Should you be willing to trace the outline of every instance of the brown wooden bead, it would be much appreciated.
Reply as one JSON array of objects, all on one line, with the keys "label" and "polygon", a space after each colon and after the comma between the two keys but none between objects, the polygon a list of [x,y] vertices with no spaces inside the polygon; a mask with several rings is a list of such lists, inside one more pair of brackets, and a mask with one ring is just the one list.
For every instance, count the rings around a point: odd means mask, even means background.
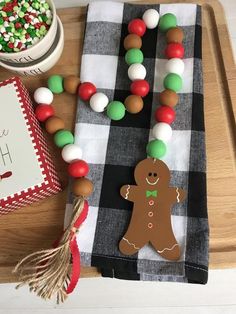
[{"label": "brown wooden bead", "polygon": [[182,29],[183,28],[178,27],[174,27],[174,28],[169,29],[167,33],[166,32],[166,37],[167,43],[182,43],[184,37],[184,33]]},{"label": "brown wooden bead", "polygon": [[179,98],[178,94],[171,90],[169,90],[167,89],[160,93],[159,97],[159,101],[161,105],[166,105],[172,107],[174,107],[178,102]]},{"label": "brown wooden bead", "polygon": [[46,119],[45,125],[45,127],[46,131],[50,134],[53,134],[60,130],[64,129],[65,128],[65,124],[63,120],[60,118],[56,116],[54,116],[50,117],[47,121]]},{"label": "brown wooden bead", "polygon": [[143,102],[142,97],[141,97],[137,95],[130,95],[125,99],[124,103],[127,111],[133,114],[135,114],[139,112],[143,109]]},{"label": "brown wooden bead", "polygon": [[126,36],[124,40],[124,47],[127,51],[128,50],[132,48],[135,48],[140,49],[142,45],[142,41],[141,37],[135,34],[130,34]]},{"label": "brown wooden bead", "polygon": [[76,76],[72,75],[65,77],[63,82],[65,91],[71,94],[76,94],[77,92],[78,87],[80,83],[80,79]]},{"label": "brown wooden bead", "polygon": [[74,180],[72,187],[72,192],[77,196],[87,197],[91,195],[93,191],[93,185],[92,181],[84,177],[83,178],[79,178]]}]

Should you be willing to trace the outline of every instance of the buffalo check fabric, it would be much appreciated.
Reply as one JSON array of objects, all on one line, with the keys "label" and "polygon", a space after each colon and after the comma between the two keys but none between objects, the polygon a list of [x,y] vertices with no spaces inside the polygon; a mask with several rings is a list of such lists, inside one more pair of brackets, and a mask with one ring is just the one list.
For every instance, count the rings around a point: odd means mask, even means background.
[{"label": "buffalo check fabric", "polygon": [[[124,184],[134,184],[133,171],[137,163],[146,157],[146,145],[151,138],[151,130],[154,124],[154,112],[158,106],[158,94],[162,91],[166,60],[163,51],[166,45],[165,35],[157,29],[147,31],[143,38],[142,50],[145,58],[143,63],[147,70],[147,80],[151,86],[150,93],[144,99],[144,109],[137,115],[126,114],[125,118],[120,121],[112,121],[103,113],[94,113],[88,104],[78,101],[78,111],[76,119],[75,134],[76,142],[83,148],[83,157],[90,165],[90,177],[95,185],[95,190],[89,201],[90,205],[88,217],[77,236],[77,241],[81,252],[82,264],[86,266],[94,266],[99,267],[103,276],[135,280],[169,281],[199,283],[206,284],[208,276],[208,224],[206,194],[205,141],[204,123],[201,44],[201,7],[194,4],[135,5],[104,1],[91,3],[88,7],[80,76],[82,81],[91,81],[96,85],[99,91],[103,92],[112,100],[124,101],[129,92],[130,82],[127,75],[128,67],[124,60],[125,51],[122,43],[127,33],[127,24],[134,18],[140,18],[146,9],[154,8],[162,15],[168,12],[176,14],[178,25],[183,28],[185,36],[184,43],[185,50],[183,82],[179,103],[176,107],[176,121],[172,124],[173,136],[168,146],[168,153],[163,159],[171,169],[171,185],[187,189],[188,197],[183,203],[175,205],[172,209],[172,223],[174,232],[181,247],[182,254],[179,262],[170,262],[159,256],[149,244],[144,247],[134,256],[124,256],[119,252],[118,245],[128,226],[132,211],[132,203],[125,201],[119,194],[120,187]],[[70,193],[66,210],[65,225],[71,214],[72,195]]]}]

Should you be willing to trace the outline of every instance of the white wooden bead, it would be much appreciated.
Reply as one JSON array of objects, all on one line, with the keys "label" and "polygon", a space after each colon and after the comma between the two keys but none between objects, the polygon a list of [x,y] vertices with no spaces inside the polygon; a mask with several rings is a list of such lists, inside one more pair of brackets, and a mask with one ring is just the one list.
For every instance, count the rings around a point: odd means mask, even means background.
[{"label": "white wooden bead", "polygon": [[128,69],[128,75],[129,79],[133,81],[138,80],[143,80],[146,76],[146,69],[143,65],[138,63],[133,63],[135,64],[130,65]]},{"label": "white wooden bead", "polygon": [[69,144],[63,147],[61,154],[63,159],[63,160],[68,163],[71,163],[72,161],[82,159],[82,150],[78,145],[74,144]]},{"label": "white wooden bead", "polygon": [[45,87],[41,87],[37,89],[36,89],[34,93],[34,99],[36,103],[41,104],[45,104],[50,105],[53,101],[53,94],[50,89],[49,89]]},{"label": "white wooden bead", "polygon": [[154,126],[152,131],[154,138],[161,140],[166,143],[167,142],[171,139],[172,135],[172,129],[169,124],[163,122],[159,122]]},{"label": "white wooden bead", "polygon": [[166,64],[166,71],[169,73],[174,73],[180,75],[182,75],[183,74],[185,65],[182,59],[176,58],[171,58],[173,59],[169,59]]},{"label": "white wooden bead", "polygon": [[93,111],[98,112],[103,112],[108,104],[109,103],[109,99],[108,98],[104,93],[98,92],[99,93],[95,93],[90,99],[90,105]]},{"label": "white wooden bead", "polygon": [[142,18],[145,23],[147,28],[150,29],[155,29],[153,28],[157,27],[159,20],[159,14],[157,10],[153,9],[149,9],[145,11]]}]

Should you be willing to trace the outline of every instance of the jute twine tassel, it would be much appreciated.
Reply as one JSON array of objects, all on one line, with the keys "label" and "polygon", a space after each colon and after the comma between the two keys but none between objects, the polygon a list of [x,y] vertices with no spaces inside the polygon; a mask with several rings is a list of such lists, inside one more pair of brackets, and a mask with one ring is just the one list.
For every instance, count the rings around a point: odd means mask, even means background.
[{"label": "jute twine tassel", "polygon": [[57,247],[33,253],[27,256],[18,263],[13,271],[15,273],[19,273],[19,281],[22,282],[15,287],[18,288],[28,283],[31,291],[35,292],[39,296],[44,299],[51,299],[55,294],[57,297],[57,303],[64,302],[67,297],[67,290],[70,280],[71,265],[70,267],[71,255],[70,244],[78,230],[75,226],[75,224],[84,208],[84,198],[76,198],[73,207],[73,213],[71,221],[58,243]]}]

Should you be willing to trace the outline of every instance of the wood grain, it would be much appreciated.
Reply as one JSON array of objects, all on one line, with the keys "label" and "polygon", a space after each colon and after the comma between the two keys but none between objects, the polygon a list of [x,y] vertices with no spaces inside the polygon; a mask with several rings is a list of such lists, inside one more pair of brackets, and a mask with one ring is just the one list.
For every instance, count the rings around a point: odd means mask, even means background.
[{"label": "wood grain", "polygon": [[[236,142],[235,122],[236,108],[236,69],[233,59],[223,8],[216,0],[182,1],[174,2],[197,2],[203,5],[203,58],[205,113],[207,155],[208,159],[207,166],[208,201],[210,228],[210,268],[236,267],[236,174],[235,170]],[[63,185],[64,191],[55,196],[28,207],[23,208],[0,218],[0,282],[11,282],[17,279],[10,273],[14,265],[27,254],[39,249],[50,247],[52,242],[60,233],[62,229],[64,214],[64,206],[66,202],[67,184],[66,166],[61,159],[59,150],[53,145],[51,137],[46,135],[56,167]],[[55,73],[65,75],[72,74],[79,75],[80,62],[86,13],[85,7],[57,10],[65,28],[65,48],[62,56],[57,65],[45,75],[35,78],[23,78],[24,83],[31,92],[36,88],[45,84],[48,76]],[[76,97],[66,94],[55,96],[55,104],[56,113],[65,119],[67,128],[73,129],[76,106]],[[95,268],[83,268],[82,275],[87,277],[100,275]],[[12,75],[8,72],[1,68],[0,77],[1,82]],[[164,4],[172,1],[160,1]]]}]

